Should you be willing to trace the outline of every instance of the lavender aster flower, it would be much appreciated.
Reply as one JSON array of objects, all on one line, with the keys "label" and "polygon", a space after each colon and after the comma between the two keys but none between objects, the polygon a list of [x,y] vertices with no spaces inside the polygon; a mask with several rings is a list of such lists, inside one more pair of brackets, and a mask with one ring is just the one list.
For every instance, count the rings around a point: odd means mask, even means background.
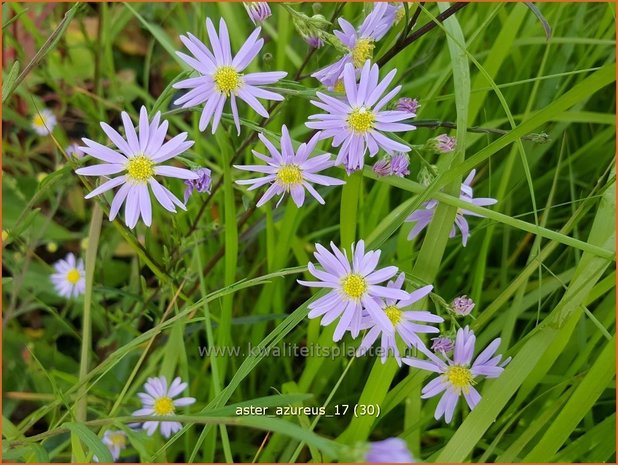
[{"label": "lavender aster flower", "polygon": [[[133,412],[132,416],[173,416],[175,412],[176,407],[187,406],[195,403],[196,399],[192,397],[186,397],[174,399],[188,387],[187,383],[182,381],[180,377],[176,377],[168,388],[167,379],[163,376],[148,379],[144,386],[145,393],[138,393],[142,403],[143,408]],[[147,421],[143,423],[142,428],[147,431],[149,437],[160,427],[161,434],[167,438],[179,431],[182,427],[182,423],[171,421]]]},{"label": "lavender aster flower", "polygon": [[195,58],[180,52],[176,52],[179,57],[199,73],[199,76],[187,79],[174,84],[175,89],[192,89],[174,103],[185,108],[196,106],[205,103],[199,122],[199,130],[203,132],[212,120],[212,133],[215,133],[221,118],[225,102],[229,97],[232,114],[238,134],[240,134],[240,121],[237,108],[236,96],[244,101],[260,115],[264,117],[269,116],[267,111],[257,98],[279,101],[285,99],[280,94],[264,89],[258,86],[273,84],[286,76],[287,72],[242,73],[249,65],[260,51],[264,43],[263,39],[258,39],[261,30],[259,27],[249,36],[234,58],[232,55],[228,31],[225,21],[221,17],[218,36],[211,19],[207,17],[206,25],[212,48],[212,52],[198,39],[190,33],[179,37]]},{"label": "lavender aster flower", "polygon": [[321,324],[326,326],[341,316],[333,335],[334,342],[339,341],[347,330],[351,331],[353,337],[357,337],[360,331],[363,312],[367,312],[388,335],[394,333],[393,325],[379,304],[378,298],[407,299],[409,294],[404,291],[379,285],[396,274],[398,270],[395,265],[375,270],[381,254],[381,250],[365,252],[364,241],[360,240],[356,246],[352,245],[352,263],[348,258],[346,252],[341,250],[331,243],[332,253],[317,243],[315,257],[324,270],[318,270],[312,263],[308,263],[308,271],[320,281],[297,281],[304,286],[332,289],[329,293],[309,304],[309,318],[322,317]]},{"label": "lavender aster flower", "polygon": [[466,316],[470,314],[475,306],[474,301],[465,295],[454,298],[450,306],[450,307],[454,313],[460,316]]},{"label": "lavender aster flower", "polygon": [[488,378],[496,378],[501,375],[510,358],[501,363],[502,355],[493,356],[502,342],[500,338],[495,339],[472,362],[475,346],[475,334],[467,327],[463,329],[459,329],[456,337],[453,360],[445,357],[446,361],[429,352],[424,354],[431,359],[427,361],[414,358],[403,358],[404,363],[417,368],[434,372],[441,375],[431,381],[423,388],[421,397],[425,399],[433,397],[444,392],[437,406],[434,416],[436,420],[444,416],[446,422],[450,423],[459,398],[462,393],[471,410],[475,407],[482,398],[474,387],[476,383],[475,378],[481,376]]},{"label": "lavender aster flower", "polygon": [[365,463],[416,463],[404,440],[394,437],[381,441],[373,442],[369,444],[370,447],[365,458]]},{"label": "lavender aster flower", "polygon": [[393,3],[389,3],[388,8],[386,12],[386,16],[389,20],[394,25],[398,24],[405,16],[405,10],[404,6],[402,2],[397,2]]},{"label": "lavender aster flower", "polygon": [[413,116],[416,116],[417,110],[420,106],[417,100],[418,99],[406,97],[401,97],[397,102],[396,109],[399,111],[403,111],[409,113]]},{"label": "lavender aster flower", "polygon": [[126,136],[126,140],[115,130],[102,121],[101,126],[103,130],[121,152],[118,152],[91,140],[83,138],[86,147],[81,147],[82,151],[105,163],[78,169],[77,174],[87,176],[106,176],[123,172],[125,173],[108,180],[84,197],[88,199],[121,185],[111,204],[109,220],[113,220],[125,202],[125,224],[133,230],[141,216],[146,225],[150,227],[152,220],[152,209],[149,186],[158,202],[168,211],[176,212],[175,205],[186,211],[184,204],[156,180],[154,176],[164,176],[183,179],[197,179],[198,175],[190,170],[171,166],[159,165],[163,162],[173,158],[184,152],[193,145],[193,141],[186,141],[187,133],[181,133],[164,144],[168,126],[167,120],[160,123],[161,114],[158,112],[150,122],[146,109],[142,106],[137,131],[126,111],[121,114]]},{"label": "lavender aster flower", "polygon": [[237,180],[237,184],[250,185],[249,190],[253,190],[270,183],[270,186],[256,204],[258,208],[276,195],[280,196],[278,204],[282,201],[285,194],[289,193],[297,207],[301,207],[304,203],[306,189],[321,205],[326,202],[310,183],[326,186],[341,185],[346,183],[342,180],[317,173],[334,165],[329,153],[310,158],[319,140],[319,134],[314,135],[308,143],[302,143],[295,152],[292,143],[287,127],[283,125],[281,131],[282,135],[280,140],[281,152],[262,134],[257,135],[270,152],[271,158],[254,150],[254,155],[268,164],[266,165],[234,165],[237,169],[268,174],[264,177],[246,180]]},{"label": "lavender aster flower", "polygon": [[51,133],[57,124],[57,120],[55,116],[51,110],[47,109],[42,109],[41,111],[36,113],[32,119],[32,128],[37,135],[44,136],[51,134]]},{"label": "lavender aster flower", "polygon": [[67,298],[71,298],[76,297],[84,293],[85,289],[85,273],[84,264],[82,259],[76,260],[75,254],[69,253],[65,258],[58,261],[53,265],[55,272],[51,277],[51,280],[57,293],[61,296]]},{"label": "lavender aster flower", "polygon": [[272,13],[268,2],[249,2],[243,4],[247,12],[249,17],[255,26],[256,25],[264,21],[272,15]]},{"label": "lavender aster flower", "polygon": [[376,2],[372,11],[367,16],[359,28],[355,30],[352,24],[342,18],[337,19],[342,30],[334,31],[334,35],[340,40],[348,52],[336,62],[312,74],[317,79],[331,91],[341,78],[346,64],[351,63],[356,69],[360,69],[366,61],[372,59],[375,42],[384,37],[393,24],[392,20],[388,13],[388,3]]},{"label": "lavender aster flower", "polygon": [[447,353],[452,351],[454,347],[454,342],[449,338],[444,336],[440,336],[432,339],[432,343],[431,350],[437,353],[439,352],[443,352]]},{"label": "lavender aster flower", "polygon": [[[428,325],[419,324],[414,322],[440,323],[444,321],[442,318],[427,311],[404,311],[404,309],[417,302],[429,294],[433,288],[430,284],[411,293],[404,299],[400,300],[387,298],[382,301],[380,307],[391,323],[394,333],[384,331],[370,315],[366,315],[361,322],[361,329],[369,329],[357,350],[357,355],[364,355],[372,344],[381,336],[382,363],[386,363],[388,354],[392,353],[397,362],[401,367],[401,359],[394,334],[398,334],[408,347],[413,347],[424,350],[424,344],[417,333],[439,333],[438,329]],[[401,290],[406,277],[402,272],[395,281],[389,281],[386,288]]]},{"label": "lavender aster flower", "polygon": [[[121,451],[126,448],[127,441],[127,437],[125,432],[121,430],[107,430],[104,434],[102,440],[103,444],[107,447],[110,452],[114,461],[117,461],[120,457]],[[96,455],[92,457],[95,462],[100,462]]]},{"label": "lavender aster flower", "polygon": [[355,72],[351,64],[345,65],[344,78],[346,99],[337,99],[320,92],[315,95],[322,101],[311,101],[312,104],[327,112],[326,114],[317,114],[309,116],[310,121],[306,123],[307,127],[320,130],[320,139],[333,138],[332,145],[340,148],[336,161],[337,165],[344,164],[348,172],[362,169],[367,148],[371,157],[375,156],[381,147],[390,155],[395,151],[408,152],[410,148],[385,136],[382,131],[397,132],[413,130],[414,126],[398,122],[408,118],[409,114],[399,111],[381,111],[399,91],[401,86],[396,87],[382,97],[397,72],[393,70],[379,83],[379,67],[367,61],[363,67],[359,84],[356,83]]},{"label": "lavender aster flower", "polygon": [[[406,222],[414,222],[416,223],[408,236],[409,241],[414,239],[421,231],[427,227],[433,218],[438,201],[434,200],[423,203],[423,208],[412,213],[406,220]],[[467,215],[480,217],[484,216],[459,207],[457,211],[455,221],[449,235],[450,238],[455,237],[458,229],[461,233],[463,246],[465,247],[470,235],[468,222],[465,217]],[[475,175],[476,170],[472,170],[461,186],[460,196],[460,200],[465,201],[478,206],[488,206],[497,203],[497,200],[492,198],[473,198],[473,190],[470,185]]]},{"label": "lavender aster flower", "polygon": [[203,193],[205,192],[210,194],[211,185],[212,181],[211,174],[212,173],[210,169],[203,167],[193,170],[199,177],[196,179],[188,179],[184,181],[187,187],[185,188],[184,197],[184,203],[186,204],[189,198],[195,189],[198,193]]}]

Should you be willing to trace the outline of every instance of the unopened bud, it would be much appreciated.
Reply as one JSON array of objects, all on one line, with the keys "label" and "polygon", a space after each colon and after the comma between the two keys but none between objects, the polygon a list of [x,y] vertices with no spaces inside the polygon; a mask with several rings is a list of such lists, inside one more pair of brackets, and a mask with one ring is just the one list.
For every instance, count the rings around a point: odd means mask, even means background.
[{"label": "unopened bud", "polygon": [[461,316],[465,316],[469,315],[472,311],[474,309],[475,305],[474,301],[465,295],[461,295],[463,296],[456,297],[452,302],[450,307],[453,312],[457,315]]}]

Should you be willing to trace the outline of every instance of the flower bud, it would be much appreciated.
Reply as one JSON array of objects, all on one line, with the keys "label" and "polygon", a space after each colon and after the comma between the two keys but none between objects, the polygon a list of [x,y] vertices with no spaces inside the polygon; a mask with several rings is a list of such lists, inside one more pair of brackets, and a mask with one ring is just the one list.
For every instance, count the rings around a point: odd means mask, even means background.
[{"label": "flower bud", "polygon": [[416,116],[417,109],[421,106],[416,98],[403,97],[399,99],[396,105],[396,109],[399,111],[403,111],[412,114]]},{"label": "flower bud", "polygon": [[204,193],[205,192],[210,194],[211,184],[212,183],[211,170],[207,168],[199,168],[193,171],[200,176],[198,179],[188,179],[184,181],[187,186],[184,193],[184,202],[186,203],[193,192],[195,190],[200,193]]},{"label": "flower bud", "polygon": [[435,138],[428,141],[426,145],[429,149],[434,151],[435,153],[442,154],[453,152],[455,150],[457,141],[456,142],[456,138],[448,136],[447,134],[441,134]]},{"label": "flower bud", "polygon": [[391,168],[391,175],[400,177],[404,177],[410,174],[409,167],[410,160],[407,154],[399,152],[396,152],[391,158],[390,164]]},{"label": "flower bud", "polygon": [[450,306],[451,310],[458,316],[466,316],[471,313],[475,306],[475,302],[466,295],[461,295],[463,296],[456,297],[452,302]]},{"label": "flower bud", "polygon": [[391,170],[390,161],[389,159],[385,157],[385,158],[379,160],[374,164],[372,170],[373,168],[374,173],[380,177],[382,177],[387,176],[391,174]]},{"label": "flower bud", "polygon": [[256,25],[264,21],[272,15],[272,13],[268,2],[249,2],[243,4],[252,22]]}]

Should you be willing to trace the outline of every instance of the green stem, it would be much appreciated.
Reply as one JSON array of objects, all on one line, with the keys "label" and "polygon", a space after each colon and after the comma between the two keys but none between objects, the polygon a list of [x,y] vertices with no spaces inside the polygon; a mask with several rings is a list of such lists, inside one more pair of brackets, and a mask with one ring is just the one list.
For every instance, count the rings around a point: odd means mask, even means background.
[{"label": "green stem", "polygon": [[363,170],[351,173],[342,189],[342,193],[340,215],[340,241],[343,248],[348,249],[355,240],[357,224],[359,200],[362,184]]},{"label": "green stem", "polygon": [[[92,304],[93,279],[96,261],[96,257],[102,222],[103,212],[98,203],[95,203],[90,224],[88,240],[88,247],[86,252],[85,265],[85,275],[86,286],[84,300],[82,331],[82,342],[79,375],[79,379],[81,386],[77,396],[76,405],[76,420],[79,422],[85,422],[87,417],[87,394],[86,384],[81,382],[86,378],[88,371],[89,354],[91,349],[92,341],[92,320],[91,316]],[[75,460],[75,453],[73,457]]]}]

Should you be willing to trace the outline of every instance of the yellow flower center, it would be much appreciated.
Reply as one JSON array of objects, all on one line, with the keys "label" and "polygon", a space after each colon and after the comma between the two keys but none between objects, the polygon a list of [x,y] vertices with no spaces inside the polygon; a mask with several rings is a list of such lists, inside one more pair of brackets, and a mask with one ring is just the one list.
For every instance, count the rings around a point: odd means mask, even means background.
[{"label": "yellow flower center", "polygon": [[360,108],[355,108],[349,113],[347,121],[348,125],[350,129],[357,133],[364,133],[373,128],[373,126],[375,119],[375,115],[369,110],[363,107],[358,107]]},{"label": "yellow flower center", "polygon": [[279,183],[287,187],[293,185],[302,183],[303,179],[302,173],[298,165],[294,164],[287,165],[282,165],[277,172],[276,178]]},{"label": "yellow flower center", "polygon": [[341,283],[343,291],[346,295],[353,299],[358,299],[364,295],[367,290],[367,283],[364,277],[358,274],[352,273],[343,278]]},{"label": "yellow flower center", "polygon": [[231,66],[227,65],[218,67],[213,75],[213,79],[217,90],[221,93],[227,96],[232,92],[238,89],[242,83],[241,75]]},{"label": "yellow flower center", "polygon": [[338,79],[340,80],[337,80],[334,86],[334,91],[338,93],[343,93],[345,92],[345,88],[344,83],[342,79]]},{"label": "yellow flower center", "polygon": [[454,387],[462,389],[466,393],[468,393],[470,386],[476,384],[473,378],[474,378],[469,368],[462,366],[454,365],[456,366],[451,366],[447,369],[446,374],[448,380]]},{"label": "yellow flower center", "polygon": [[393,305],[389,306],[387,306],[384,310],[384,311],[389,319],[393,325],[394,326],[395,326],[400,322],[402,318],[402,314],[401,310],[397,307]]},{"label": "yellow flower center", "polygon": [[401,7],[396,11],[395,18],[395,24],[398,24],[405,16],[405,8]]},{"label": "yellow flower center", "polygon": [[33,120],[33,124],[38,127],[44,127],[45,125],[45,121],[43,117],[39,114],[38,113],[34,116]]},{"label": "yellow flower center", "polygon": [[137,155],[129,160],[126,166],[128,178],[137,183],[146,183],[154,174],[154,169],[155,163],[151,159],[144,155]]},{"label": "yellow flower center", "polygon": [[120,433],[111,433],[108,437],[110,441],[113,445],[118,447],[121,448],[125,448],[126,446],[126,437],[124,434]]},{"label": "yellow flower center", "polygon": [[67,274],[66,278],[68,282],[74,285],[77,284],[81,277],[80,273],[77,269],[73,268]]},{"label": "yellow flower center", "polygon": [[161,397],[156,399],[154,403],[153,408],[155,415],[165,416],[173,414],[175,410],[173,402],[171,398],[167,397]]},{"label": "yellow flower center", "polygon": [[356,43],[353,49],[351,49],[352,60],[355,67],[357,68],[361,68],[367,60],[373,57],[373,52],[375,45],[373,39],[369,38],[360,38]]}]

